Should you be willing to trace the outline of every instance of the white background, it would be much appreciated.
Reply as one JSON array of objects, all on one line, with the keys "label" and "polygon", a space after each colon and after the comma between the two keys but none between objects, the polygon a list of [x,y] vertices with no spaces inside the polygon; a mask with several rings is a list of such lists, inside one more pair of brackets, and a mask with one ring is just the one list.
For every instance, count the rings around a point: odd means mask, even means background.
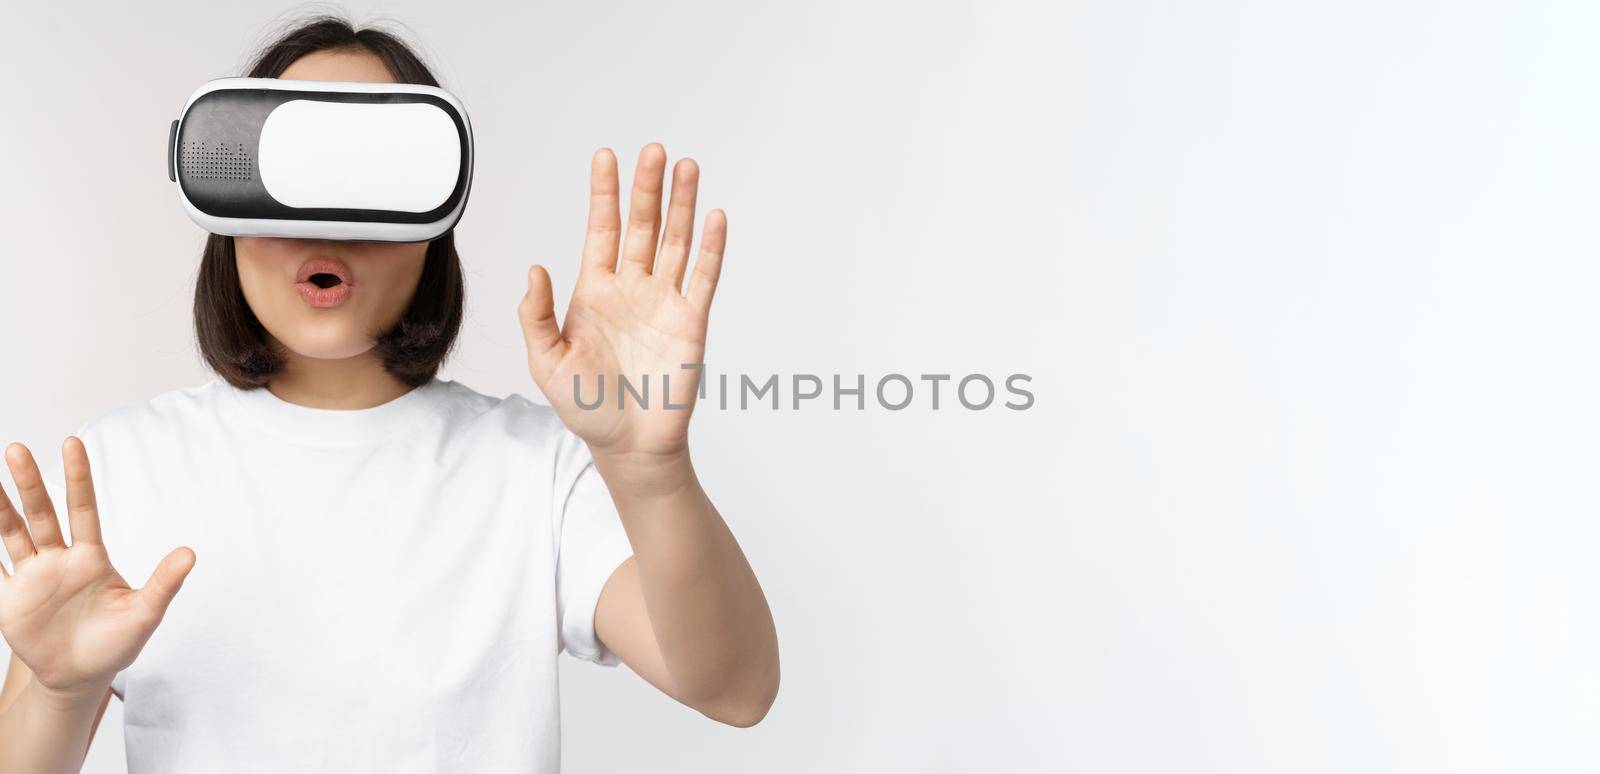
[{"label": "white background", "polygon": [[[753,561],[775,609],[783,650],[784,688],[768,720],[750,731],[720,727],[669,701],[629,673],[565,660],[563,753],[569,771],[1594,772],[1600,765],[1595,471],[1600,458],[1596,219],[1600,6],[1586,2],[1165,2],[1072,3],[352,3],[349,12],[401,20],[472,114],[479,148],[475,187],[458,235],[471,293],[460,349],[443,374],[484,392],[533,394],[514,313],[528,263],[549,262],[563,298],[577,273],[589,153],[606,144],[630,160],[651,139],[703,165],[702,203],[728,210],[732,235],[707,355],[713,372],[1033,374],[1034,409],[858,411],[698,412],[692,441],[702,477]],[[92,413],[204,381],[188,318],[202,234],[185,219],[163,170],[167,124],[203,79],[237,74],[281,8],[194,2],[180,5],[41,3],[6,7],[0,26],[0,70],[8,74],[0,134],[0,433],[46,454]],[[121,771],[121,710],[113,704],[86,769]]]}]

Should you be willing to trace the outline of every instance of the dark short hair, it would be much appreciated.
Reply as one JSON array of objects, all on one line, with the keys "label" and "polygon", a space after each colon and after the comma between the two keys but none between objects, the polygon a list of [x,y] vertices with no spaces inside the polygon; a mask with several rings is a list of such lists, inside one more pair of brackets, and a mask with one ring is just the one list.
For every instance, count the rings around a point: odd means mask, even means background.
[{"label": "dark short hair", "polygon": [[[229,383],[244,390],[261,387],[287,366],[284,354],[273,347],[267,332],[247,303],[240,285],[233,237],[211,234],[206,242],[197,279],[193,315],[200,353],[207,365]],[[378,335],[375,346],[387,371],[410,386],[420,386],[434,377],[453,346],[459,332],[464,310],[464,276],[451,231],[429,243],[419,284],[408,308],[392,328]],[[278,78],[296,59],[318,51],[364,50],[378,57],[398,82],[434,86],[439,84],[418,55],[394,34],[372,27],[358,29],[342,17],[323,15],[296,22],[259,52],[247,72],[247,77]]]}]

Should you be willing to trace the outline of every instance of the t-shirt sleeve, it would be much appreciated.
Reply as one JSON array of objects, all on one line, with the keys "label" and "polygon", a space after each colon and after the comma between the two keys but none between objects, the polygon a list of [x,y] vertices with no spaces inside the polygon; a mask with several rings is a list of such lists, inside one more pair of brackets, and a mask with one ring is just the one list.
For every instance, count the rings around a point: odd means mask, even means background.
[{"label": "t-shirt sleeve", "polygon": [[560,641],[564,649],[576,657],[607,666],[615,666],[619,660],[600,641],[594,628],[594,618],[599,595],[610,576],[633,552],[610,494],[583,441],[564,429],[558,457],[556,482],[557,594]]}]

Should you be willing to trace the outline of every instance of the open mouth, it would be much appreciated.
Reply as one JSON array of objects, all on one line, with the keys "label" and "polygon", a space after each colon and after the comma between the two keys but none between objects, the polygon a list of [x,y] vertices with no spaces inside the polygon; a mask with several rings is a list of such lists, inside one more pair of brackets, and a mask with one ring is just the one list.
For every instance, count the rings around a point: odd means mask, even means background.
[{"label": "open mouth", "polygon": [[295,279],[297,283],[311,281],[319,287],[331,287],[338,284],[353,284],[352,273],[348,265],[338,257],[322,255],[310,258],[299,267]]},{"label": "open mouth", "polygon": [[339,305],[349,298],[354,285],[350,268],[339,258],[328,256],[318,256],[306,261],[297,271],[295,284],[303,298],[314,307],[325,308]]}]

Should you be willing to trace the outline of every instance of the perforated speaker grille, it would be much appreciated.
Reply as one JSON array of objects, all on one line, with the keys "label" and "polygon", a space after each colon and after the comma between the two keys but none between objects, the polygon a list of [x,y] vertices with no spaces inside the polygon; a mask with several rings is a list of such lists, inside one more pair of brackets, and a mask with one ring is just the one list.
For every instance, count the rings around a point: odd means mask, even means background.
[{"label": "perforated speaker grille", "polygon": [[192,178],[250,181],[253,175],[251,157],[243,144],[216,143],[210,144],[203,141],[192,141],[183,143],[180,158],[180,170]]}]

